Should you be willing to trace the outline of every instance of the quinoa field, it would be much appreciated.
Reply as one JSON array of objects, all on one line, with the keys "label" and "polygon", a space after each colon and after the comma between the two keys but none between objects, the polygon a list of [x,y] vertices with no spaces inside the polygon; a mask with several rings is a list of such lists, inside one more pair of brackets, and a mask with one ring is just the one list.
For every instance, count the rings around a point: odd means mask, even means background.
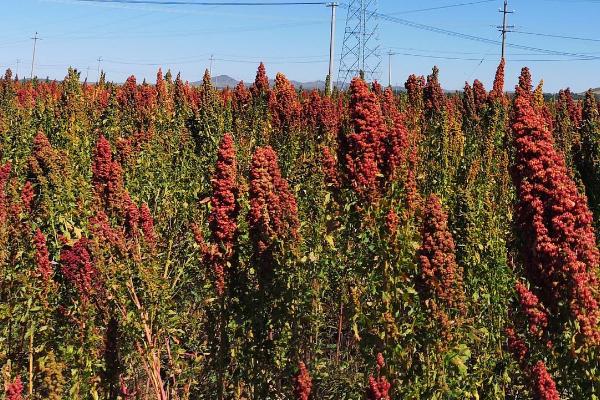
[{"label": "quinoa field", "polygon": [[410,75],[401,91],[356,77],[345,89],[302,91],[279,72],[271,85],[264,64],[259,65],[255,81],[225,89],[214,88],[207,71],[202,84],[194,87],[182,77],[158,70],[155,82],[140,82],[132,75],[125,83],[87,82],[72,68],[62,81],[16,80],[9,69],[0,81],[0,364],[2,384],[0,398],[8,400],[59,399],[202,399],[315,400],[470,399],[599,400],[600,392],[600,106],[592,90],[579,96],[566,89],[550,97],[523,67],[517,87],[504,87],[504,61],[500,63],[491,89],[476,80],[454,94],[442,90],[435,66],[428,77]]}]

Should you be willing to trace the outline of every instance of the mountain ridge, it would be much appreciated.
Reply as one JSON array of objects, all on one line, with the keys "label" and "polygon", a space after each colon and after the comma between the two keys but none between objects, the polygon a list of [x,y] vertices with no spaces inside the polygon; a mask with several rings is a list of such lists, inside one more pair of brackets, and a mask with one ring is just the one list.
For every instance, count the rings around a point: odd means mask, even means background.
[{"label": "mountain ridge", "polygon": [[[211,77],[211,81],[214,87],[221,89],[228,87],[233,89],[240,81],[228,75],[223,74]],[[313,81],[303,82],[293,80],[289,81],[297,88],[302,88],[306,90],[318,89],[322,90],[325,89],[325,81],[321,80],[317,80]],[[196,81],[189,84],[196,86],[201,85],[203,81]],[[245,86],[249,87],[253,82],[244,82]],[[269,82],[271,86],[274,85],[274,80],[270,78]]]}]

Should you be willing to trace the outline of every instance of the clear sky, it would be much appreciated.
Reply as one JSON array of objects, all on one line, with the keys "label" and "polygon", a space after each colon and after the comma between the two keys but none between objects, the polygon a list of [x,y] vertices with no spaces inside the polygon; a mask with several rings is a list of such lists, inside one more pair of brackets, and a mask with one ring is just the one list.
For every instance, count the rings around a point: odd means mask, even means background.
[{"label": "clear sky", "polygon": [[[101,67],[112,81],[122,81],[131,74],[154,81],[158,66],[180,72],[185,80],[199,81],[213,54],[213,75],[225,74],[247,81],[253,80],[258,62],[264,60],[270,77],[280,70],[291,79],[305,81],[322,79],[326,76],[329,39],[329,9],[324,6],[251,7],[160,5],[100,4],[67,0],[19,0],[3,2],[0,17],[0,65],[26,76],[30,74],[33,42],[30,38],[37,31],[42,40],[38,42],[35,71],[38,76],[62,79],[69,64],[77,68],[93,82],[97,78],[98,58],[102,57]],[[535,80],[543,78],[547,92],[570,86],[576,92],[600,85],[600,0],[511,0],[508,8],[516,12],[508,17],[510,24],[520,31],[592,39],[587,41],[514,33],[509,34],[508,43],[576,54],[572,55],[554,55],[513,48],[507,48],[507,85],[512,88],[522,66],[530,66]],[[500,56],[500,46],[478,42],[380,20],[380,40],[383,62],[381,82],[387,83],[387,51],[399,52],[392,59],[392,84],[402,84],[410,73],[427,74],[433,65],[439,65],[442,85],[447,89],[462,89],[465,80],[481,79],[489,88]],[[494,40],[500,39],[496,27],[501,21],[501,0],[483,2],[474,0],[379,0],[379,12],[426,25]],[[336,37],[336,72],[344,33],[346,9],[339,7]],[[456,7],[415,11],[463,3],[475,3]],[[580,55],[598,57],[591,60],[581,60]]]}]

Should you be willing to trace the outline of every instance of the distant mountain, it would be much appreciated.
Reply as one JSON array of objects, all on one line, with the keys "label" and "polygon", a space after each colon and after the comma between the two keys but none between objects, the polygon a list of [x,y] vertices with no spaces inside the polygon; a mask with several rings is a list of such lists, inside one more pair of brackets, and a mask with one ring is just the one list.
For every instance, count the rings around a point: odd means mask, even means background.
[{"label": "distant mountain", "polygon": [[[325,81],[319,80],[316,81],[306,82],[291,81],[293,85],[297,88],[302,88],[306,90],[318,89],[321,90],[325,88]],[[275,84],[273,83],[275,82],[271,81],[271,85]]]},{"label": "distant mountain", "polygon": [[597,95],[600,95],[600,87],[594,89],[592,89],[592,92]]},{"label": "distant mountain", "polygon": [[[211,78],[212,83],[214,87],[221,89],[226,87],[233,88],[239,83],[239,80],[227,75],[219,75]],[[303,88],[301,89],[307,90],[318,89],[323,90],[325,87],[325,81],[320,80],[307,82],[301,82],[292,80],[291,83],[298,89]],[[193,85],[200,85],[203,83],[200,81],[190,83]],[[246,86],[250,86],[253,82],[244,82]],[[274,80],[272,78],[269,85],[274,86]]]},{"label": "distant mountain", "polygon": [[[218,88],[223,88],[228,87],[232,88],[236,86],[238,84],[238,80],[235,79],[227,75],[217,75],[219,76],[212,77],[211,80],[213,85]],[[201,85],[201,82],[196,83]]]},{"label": "distant mountain", "polygon": [[[227,75],[219,75],[211,78],[211,83],[212,81],[213,86],[220,89],[228,87],[233,88],[237,85],[239,81]],[[193,86],[200,86],[202,83],[202,81],[195,81],[190,83]]]}]

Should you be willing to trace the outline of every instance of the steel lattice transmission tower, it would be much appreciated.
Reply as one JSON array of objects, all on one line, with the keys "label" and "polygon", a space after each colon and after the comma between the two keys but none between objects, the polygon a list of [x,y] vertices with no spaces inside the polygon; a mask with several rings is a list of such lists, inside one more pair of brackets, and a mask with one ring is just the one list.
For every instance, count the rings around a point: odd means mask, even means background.
[{"label": "steel lattice transmission tower", "polygon": [[381,72],[381,59],[379,38],[378,34],[379,28],[379,22],[377,16],[377,0],[350,0],[347,6],[347,14],[345,30],[339,69],[338,74],[338,83],[344,88],[354,76],[363,75],[365,80],[370,81],[380,78]]}]

